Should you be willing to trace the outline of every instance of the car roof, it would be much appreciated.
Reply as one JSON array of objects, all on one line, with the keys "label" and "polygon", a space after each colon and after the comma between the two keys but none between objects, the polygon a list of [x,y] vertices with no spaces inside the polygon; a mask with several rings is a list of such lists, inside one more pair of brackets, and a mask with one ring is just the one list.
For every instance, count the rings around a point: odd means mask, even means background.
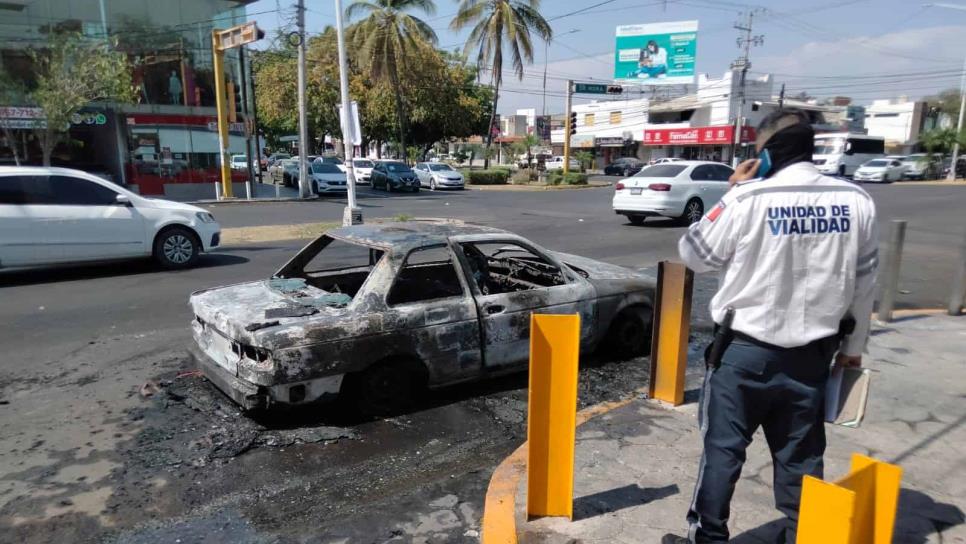
[{"label": "car roof", "polygon": [[491,234],[504,234],[515,239],[518,237],[504,230],[484,226],[440,221],[408,221],[400,222],[375,223],[343,227],[331,230],[327,234],[335,238],[354,243],[396,249],[405,252],[412,248],[445,243],[451,238],[459,236]]},{"label": "car roof", "polygon": [[[672,165],[679,166],[694,166],[707,164],[724,166],[732,168],[726,164],[719,162],[711,161],[689,160],[674,160]],[[651,167],[664,165],[670,163],[659,163],[654,165],[651,165]]]}]

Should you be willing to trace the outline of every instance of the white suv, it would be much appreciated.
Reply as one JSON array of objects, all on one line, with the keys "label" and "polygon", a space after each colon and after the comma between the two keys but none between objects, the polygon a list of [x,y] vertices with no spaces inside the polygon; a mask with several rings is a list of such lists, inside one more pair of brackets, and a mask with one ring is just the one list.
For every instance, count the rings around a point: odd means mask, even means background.
[{"label": "white suv", "polygon": [[29,266],[152,256],[164,267],[173,269],[190,267],[197,262],[199,254],[220,244],[220,227],[211,214],[202,208],[186,204],[142,197],[96,176],[72,169],[41,167],[0,167],[0,268]]}]

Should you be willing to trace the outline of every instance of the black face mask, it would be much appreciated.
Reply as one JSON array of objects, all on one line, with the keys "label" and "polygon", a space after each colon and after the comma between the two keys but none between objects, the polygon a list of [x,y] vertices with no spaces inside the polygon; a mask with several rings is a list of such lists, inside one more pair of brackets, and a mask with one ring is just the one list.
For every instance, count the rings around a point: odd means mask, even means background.
[{"label": "black face mask", "polygon": [[765,175],[766,179],[773,176],[779,171],[792,164],[800,162],[811,162],[814,149],[814,130],[807,124],[796,124],[776,132],[766,143],[763,148],[769,151],[772,167]]}]

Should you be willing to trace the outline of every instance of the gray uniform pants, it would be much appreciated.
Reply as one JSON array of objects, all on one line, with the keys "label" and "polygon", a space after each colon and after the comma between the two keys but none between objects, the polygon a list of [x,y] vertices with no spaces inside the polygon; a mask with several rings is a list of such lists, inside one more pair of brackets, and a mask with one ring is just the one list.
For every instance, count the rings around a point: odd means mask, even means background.
[{"label": "gray uniform pants", "polygon": [[774,494],[776,506],[786,517],[779,535],[779,542],[795,543],[802,479],[804,475],[823,477],[823,456],[826,445],[824,422],[824,397],[830,362],[838,343],[835,338],[827,338],[796,348],[776,348],[737,339],[727,348],[719,368],[707,372],[701,394],[699,417],[704,449],[700,464],[695,492],[687,518],[690,526],[689,538],[695,543],[726,542],[729,537],[727,524],[730,514],[730,502],[745,459],[745,451],[757,429],[762,426],[772,456],[774,475]]}]

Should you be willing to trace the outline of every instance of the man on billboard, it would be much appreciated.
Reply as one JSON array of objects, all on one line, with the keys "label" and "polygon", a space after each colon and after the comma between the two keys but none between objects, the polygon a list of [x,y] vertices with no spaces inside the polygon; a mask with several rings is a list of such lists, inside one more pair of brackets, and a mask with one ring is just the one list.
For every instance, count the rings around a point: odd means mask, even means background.
[{"label": "man on billboard", "polygon": [[638,69],[627,76],[631,78],[646,78],[665,77],[667,70],[667,50],[659,46],[655,40],[648,40],[646,47],[641,49],[638,65]]}]

